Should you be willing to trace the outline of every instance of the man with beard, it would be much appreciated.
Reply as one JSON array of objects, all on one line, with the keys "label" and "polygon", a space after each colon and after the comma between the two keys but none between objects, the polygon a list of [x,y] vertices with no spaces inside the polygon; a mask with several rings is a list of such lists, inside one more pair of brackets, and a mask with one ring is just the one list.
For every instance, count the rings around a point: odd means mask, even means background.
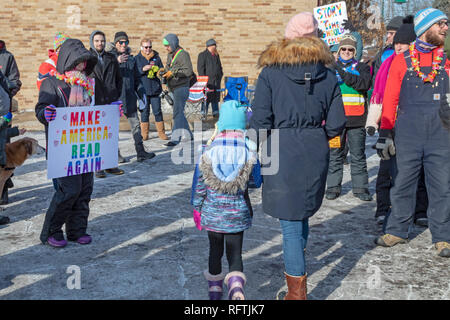
[{"label": "man with beard", "polygon": [[[90,76],[95,79],[95,105],[108,105],[118,100],[122,89],[122,79],[120,72],[119,65],[115,56],[111,53],[105,51],[106,36],[102,31],[96,30],[91,33],[90,40],[90,52],[99,59]],[[97,171],[95,174],[97,178],[106,178],[106,172],[115,175],[120,175],[125,172],[117,167],[109,169]],[[124,162],[119,149],[119,162]]]},{"label": "man with beard", "polygon": [[[438,114],[442,104],[448,104],[446,96],[449,91],[449,76],[445,68],[447,57],[442,48],[448,31],[448,18],[442,11],[432,8],[428,8],[418,12],[414,19],[414,29],[418,38],[404,54],[400,54],[395,57],[390,68],[383,103],[380,136],[376,145],[377,151],[382,159],[387,159],[396,153],[398,172],[391,193],[392,211],[386,227],[386,234],[376,239],[375,243],[380,246],[390,247],[407,241],[409,227],[414,215],[416,189],[422,165],[425,173],[425,182],[429,198],[429,204],[427,212],[432,240],[439,256],[450,258],[450,195],[449,191],[450,171],[450,133],[444,127]],[[392,130],[395,123],[395,138]]]}]

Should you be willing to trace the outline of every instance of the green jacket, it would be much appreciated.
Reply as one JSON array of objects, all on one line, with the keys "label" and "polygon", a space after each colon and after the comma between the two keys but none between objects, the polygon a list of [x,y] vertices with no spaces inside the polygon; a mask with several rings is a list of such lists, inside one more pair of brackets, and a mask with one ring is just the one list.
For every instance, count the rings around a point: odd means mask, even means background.
[{"label": "green jacket", "polygon": [[180,47],[179,47],[171,53],[168,54],[166,63],[167,69],[171,71],[173,75],[168,81],[167,85],[168,85],[170,91],[174,91],[174,89],[181,87],[189,87],[190,79],[194,73],[189,53]]}]

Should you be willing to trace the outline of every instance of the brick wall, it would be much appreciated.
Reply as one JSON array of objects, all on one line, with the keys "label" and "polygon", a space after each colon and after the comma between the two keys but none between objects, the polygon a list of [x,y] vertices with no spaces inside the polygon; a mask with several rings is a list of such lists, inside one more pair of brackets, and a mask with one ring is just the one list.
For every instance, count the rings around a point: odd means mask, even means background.
[{"label": "brick wall", "polygon": [[53,47],[53,37],[56,32],[63,32],[74,38],[80,38],[89,49],[89,34],[96,29],[104,31],[108,41],[112,41],[116,31],[126,31],[130,38],[130,46],[136,55],[139,51],[140,39],[147,35],[153,40],[153,48],[159,51],[165,64],[166,55],[162,42],[163,36],[168,33],[176,33],[180,39],[180,45],[190,53],[195,71],[198,54],[205,49],[205,41],[211,38],[216,38],[225,76],[237,76],[248,75],[251,83],[257,78],[258,72],[256,65],[257,59],[262,50],[272,41],[282,37],[285,26],[292,15],[302,11],[311,11],[317,4],[317,0],[275,0],[271,1],[253,0],[231,0],[221,1],[187,0],[183,1],[173,0],[160,1],[124,0],[80,0],[76,1],[58,0],[1,0],[0,27],[0,39],[5,40],[7,49],[15,55],[21,74],[22,88],[16,97],[19,103],[19,109],[34,109],[37,99],[36,77],[40,63],[47,58],[47,49]]}]

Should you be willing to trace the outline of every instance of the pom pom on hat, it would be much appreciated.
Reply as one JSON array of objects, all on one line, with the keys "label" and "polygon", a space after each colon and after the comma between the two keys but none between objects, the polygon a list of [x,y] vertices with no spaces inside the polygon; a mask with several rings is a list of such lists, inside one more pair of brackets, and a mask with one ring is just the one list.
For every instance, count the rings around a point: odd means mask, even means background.
[{"label": "pom pom on hat", "polygon": [[59,32],[55,35],[54,42],[54,50],[57,51],[58,51],[62,44],[68,39],[69,39],[69,36],[63,33]]}]

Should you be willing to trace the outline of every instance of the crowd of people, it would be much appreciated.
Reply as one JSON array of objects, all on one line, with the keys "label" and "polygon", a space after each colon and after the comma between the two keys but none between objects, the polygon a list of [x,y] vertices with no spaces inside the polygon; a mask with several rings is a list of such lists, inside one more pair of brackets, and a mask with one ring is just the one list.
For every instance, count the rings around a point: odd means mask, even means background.
[{"label": "crowd of people", "polygon": [[[438,256],[450,258],[450,132],[449,83],[450,65],[448,45],[448,17],[440,10],[428,8],[407,17],[395,17],[387,26],[386,44],[372,61],[362,61],[363,40],[348,20],[345,27],[348,31],[336,45],[329,47],[319,37],[317,21],[309,11],[298,14],[288,21],[283,38],[268,45],[258,59],[259,74],[250,118],[247,108],[238,101],[228,101],[219,106],[223,71],[215,39],[206,41],[206,50],[198,55],[197,74],[209,76],[207,100],[201,109],[205,120],[211,103],[213,117],[217,120],[215,134],[204,147],[194,173],[191,202],[197,227],[207,231],[209,244],[208,268],[205,272],[210,300],[221,300],[224,282],[228,288],[228,299],[244,299],[245,275],[243,271],[242,250],[245,230],[251,227],[253,214],[248,186],[261,187],[263,212],[279,219],[283,238],[283,254],[288,291],[285,299],[307,299],[307,274],[305,256],[309,231],[309,220],[320,208],[324,198],[332,201],[341,196],[344,166],[349,152],[352,193],[360,201],[371,201],[366,155],[366,136],[378,133],[379,137],[375,146],[380,162],[376,186],[376,222],[383,225],[383,235],[374,240],[377,246],[388,247],[407,242],[409,226],[414,222],[429,227]],[[170,148],[194,138],[184,113],[189,90],[196,78],[189,53],[182,48],[176,34],[167,34],[162,40],[167,56],[165,65],[149,38],[141,39],[139,55],[132,56],[127,33],[122,31],[115,33],[113,43],[108,43],[104,32],[96,30],[89,36],[90,50],[79,40],[58,32],[47,59],[39,69],[38,81],[39,97],[35,110],[37,119],[44,125],[47,139],[48,125],[61,107],[98,105],[117,107],[130,125],[138,162],[152,159],[156,153],[146,151],[143,142],[148,139],[150,107],[153,112],[159,138]],[[93,240],[87,232],[89,205],[94,184],[94,172],[54,179],[55,192],[46,214],[40,238],[42,243],[59,248],[67,245],[67,240],[87,245]],[[0,66],[7,58],[9,68],[0,68],[0,102],[10,99],[20,88],[19,72],[13,57],[4,54],[4,42],[0,42]],[[258,152],[271,146],[275,138],[279,146],[279,171],[266,175],[258,159]],[[166,133],[160,99],[165,85],[173,100],[173,124],[170,139]],[[8,106],[0,108],[0,166],[7,137],[23,133],[16,128],[15,133],[6,130],[12,116]],[[97,178],[105,178],[107,173],[119,175],[125,172],[118,167],[95,172]],[[245,134],[250,127],[259,133],[254,142]],[[223,272],[221,260],[225,251],[230,272]],[[119,162],[129,161],[121,156],[119,150]],[[2,98],[2,90],[7,93],[8,99]],[[265,139],[260,132],[269,131]],[[5,185],[6,193],[13,181]],[[1,223],[8,222],[3,216]]]}]

